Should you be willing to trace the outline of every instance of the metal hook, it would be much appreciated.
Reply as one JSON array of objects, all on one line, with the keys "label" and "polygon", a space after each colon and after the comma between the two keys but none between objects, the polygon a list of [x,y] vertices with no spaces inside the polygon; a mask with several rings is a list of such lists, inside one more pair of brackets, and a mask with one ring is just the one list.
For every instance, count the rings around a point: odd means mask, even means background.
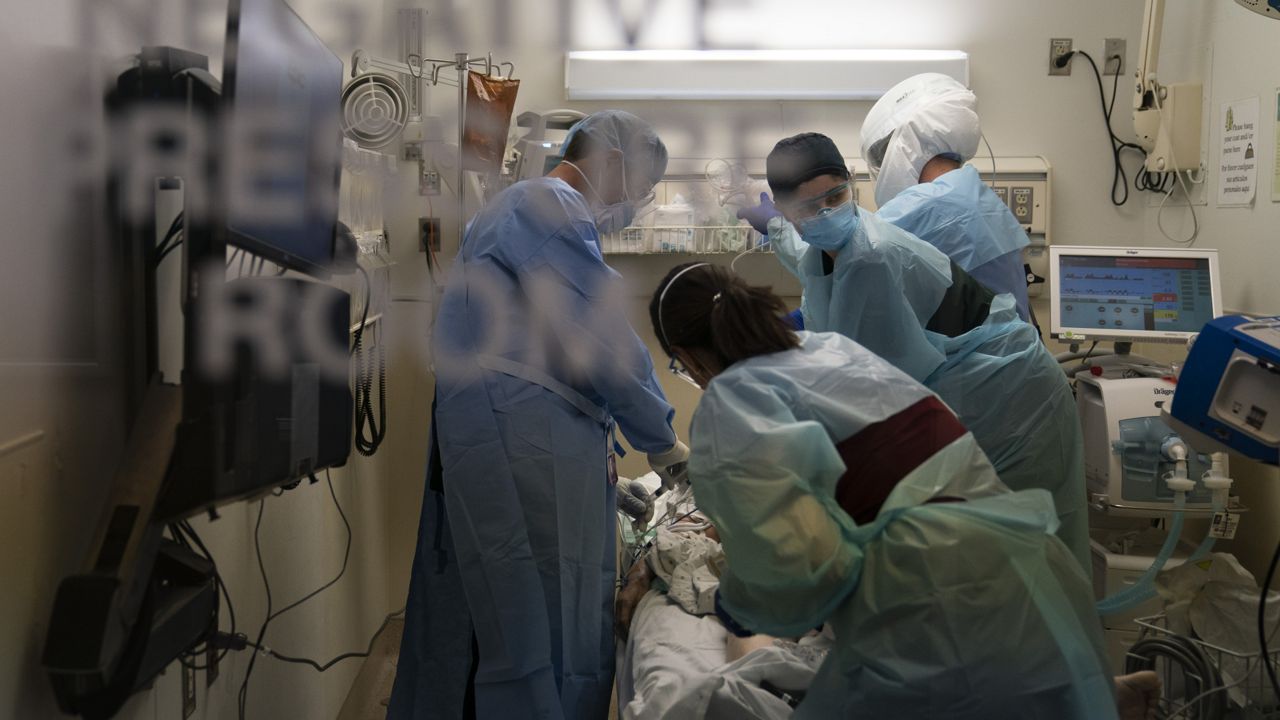
[{"label": "metal hook", "polygon": [[[411,53],[406,56],[405,62],[409,68],[411,77],[418,80],[423,79],[423,62],[421,56],[415,53]],[[416,75],[415,72],[415,58],[416,60]]]}]

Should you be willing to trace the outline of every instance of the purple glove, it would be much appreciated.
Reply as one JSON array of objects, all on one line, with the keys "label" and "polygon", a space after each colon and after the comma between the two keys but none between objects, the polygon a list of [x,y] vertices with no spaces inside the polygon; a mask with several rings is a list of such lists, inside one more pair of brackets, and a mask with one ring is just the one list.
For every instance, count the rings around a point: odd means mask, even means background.
[{"label": "purple glove", "polygon": [[768,236],[768,222],[774,217],[781,216],[781,212],[777,210],[768,193],[762,192],[760,196],[760,204],[754,207],[739,209],[736,214],[739,219],[745,219],[758,233]]}]

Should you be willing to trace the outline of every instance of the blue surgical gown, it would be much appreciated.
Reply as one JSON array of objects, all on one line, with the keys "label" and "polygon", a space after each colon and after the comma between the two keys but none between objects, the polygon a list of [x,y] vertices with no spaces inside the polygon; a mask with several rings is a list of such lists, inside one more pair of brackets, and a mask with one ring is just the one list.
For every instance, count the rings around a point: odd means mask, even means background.
[{"label": "blue surgical gown", "polygon": [[831,274],[824,273],[821,250],[804,245],[789,222],[771,221],[769,239],[780,260],[800,278],[805,292],[802,305],[806,330],[833,331],[849,337],[936,392],[975,436],[1006,485],[1015,490],[1041,488],[1051,492],[1061,522],[1057,532],[1084,568],[1090,566],[1081,433],[1071,388],[1056,361],[1046,352],[1034,328],[1018,318],[1012,296],[997,295],[985,324],[953,338],[924,329],[951,283],[950,260],[936,248],[870,213],[860,210],[858,226],[849,244],[837,254]]},{"label": "blue surgical gown", "polygon": [[1020,318],[1030,321],[1026,276],[1022,251],[1029,243],[1027,234],[1007,206],[982,180],[975,168],[967,165],[942,175],[931,182],[917,184],[903,191],[877,210],[876,215],[939,249],[978,281],[997,294],[1008,293],[1014,297]]},{"label": "blue surgical gown", "polygon": [[[922,385],[840,334],[802,333],[801,348],[739,361],[712,380],[692,419],[690,477],[698,506],[716,525],[727,559],[720,586],[722,608],[734,622],[756,632],[792,637],[829,621],[836,642],[796,712],[795,718],[926,718],[947,720],[1012,717],[1039,719],[1100,720],[1116,717],[1112,688],[1089,579],[1053,533],[1057,520],[1049,494],[1042,490],[1010,493],[967,432],[934,452],[898,482],[871,523],[858,526],[836,501],[837,484],[848,469],[836,445],[931,395]],[[926,504],[941,497],[965,502]],[[879,465],[872,456],[863,467]]]},{"label": "blue surgical gown", "polygon": [[425,494],[399,663],[388,718],[459,717],[466,689],[473,627],[478,653],[473,696],[478,718],[604,718],[608,713],[614,664],[615,496],[609,469],[614,421],[635,449],[648,453],[667,451],[674,443],[673,412],[658,384],[648,351],[627,323],[619,276],[604,263],[590,209],[581,194],[559,179],[541,178],[518,183],[495,197],[470,223],[443,297],[432,343],[437,381],[434,432],[442,476],[443,494],[430,489]]}]

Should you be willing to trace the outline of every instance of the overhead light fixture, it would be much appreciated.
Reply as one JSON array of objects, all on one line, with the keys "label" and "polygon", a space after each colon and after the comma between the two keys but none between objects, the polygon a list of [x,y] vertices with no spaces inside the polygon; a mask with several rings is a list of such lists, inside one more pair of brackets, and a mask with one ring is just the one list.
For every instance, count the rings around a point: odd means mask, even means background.
[{"label": "overhead light fixture", "polygon": [[571,51],[566,58],[566,95],[568,100],[877,100],[892,86],[909,76],[925,72],[943,73],[968,86],[968,54],[962,51],[932,50],[700,50]]}]

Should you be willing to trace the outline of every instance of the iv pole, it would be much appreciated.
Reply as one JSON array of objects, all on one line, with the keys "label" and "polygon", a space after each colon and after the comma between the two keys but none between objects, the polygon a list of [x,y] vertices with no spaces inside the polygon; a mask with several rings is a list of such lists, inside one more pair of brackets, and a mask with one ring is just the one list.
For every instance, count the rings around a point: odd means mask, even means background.
[{"label": "iv pole", "polygon": [[[455,191],[458,197],[458,209],[459,217],[458,238],[460,246],[464,235],[466,223],[465,198],[465,172],[463,164],[463,152],[465,135],[467,73],[472,65],[484,65],[486,74],[492,75],[495,66],[491,54],[481,58],[471,58],[468,52],[456,53],[453,60],[415,57],[416,63],[402,62],[376,57],[358,49],[352,59],[352,77],[373,69],[408,75],[418,81],[426,79],[425,67],[431,65],[430,84],[438,87],[441,70],[451,67],[458,72],[458,154]],[[510,66],[512,76],[516,67],[511,63],[501,63],[497,67]]]}]

